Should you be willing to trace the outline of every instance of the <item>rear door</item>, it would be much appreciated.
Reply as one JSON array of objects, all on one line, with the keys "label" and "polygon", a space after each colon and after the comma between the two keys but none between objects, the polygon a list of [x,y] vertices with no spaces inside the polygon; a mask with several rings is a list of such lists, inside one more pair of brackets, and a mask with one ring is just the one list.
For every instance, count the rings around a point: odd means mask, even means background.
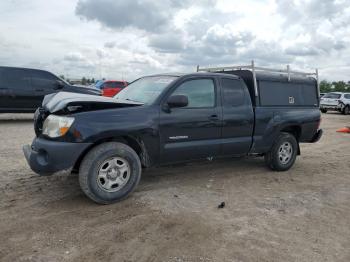
[{"label": "rear door", "polygon": [[172,95],[187,95],[189,102],[188,107],[178,108],[173,108],[168,112],[161,109],[160,114],[161,163],[168,163],[209,157],[218,155],[220,151],[221,119],[221,113],[219,108],[216,83],[215,78],[206,78],[199,77],[185,80],[177,85],[175,89],[165,99],[164,104],[166,99]]},{"label": "rear door", "polygon": [[221,78],[221,94],[223,115],[222,144],[221,153],[224,155],[243,155],[248,153],[251,147],[254,124],[254,114],[249,93],[247,88],[242,80],[230,78]]},{"label": "rear door", "polygon": [[0,107],[16,111],[25,111],[33,109],[30,101],[33,94],[33,92],[31,84],[29,71],[27,69],[13,68],[2,68],[1,78],[2,78],[0,86],[1,86],[1,103]]},{"label": "rear door", "polygon": [[11,101],[10,90],[6,82],[8,82],[7,81],[5,77],[5,70],[7,69],[0,68],[0,109],[6,109],[10,108],[11,104]]}]

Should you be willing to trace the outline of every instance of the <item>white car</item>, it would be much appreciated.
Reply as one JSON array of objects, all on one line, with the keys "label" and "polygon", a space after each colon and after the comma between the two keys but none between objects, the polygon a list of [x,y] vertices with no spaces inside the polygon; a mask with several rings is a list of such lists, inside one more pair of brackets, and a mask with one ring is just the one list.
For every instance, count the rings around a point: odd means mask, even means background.
[{"label": "white car", "polygon": [[321,112],[325,113],[328,111],[338,111],[347,114],[349,113],[350,101],[350,93],[336,92],[332,92],[324,95],[320,100],[320,108]]},{"label": "white car", "polygon": [[346,115],[350,114],[350,93],[344,93],[340,99],[338,106],[338,111],[339,111]]}]

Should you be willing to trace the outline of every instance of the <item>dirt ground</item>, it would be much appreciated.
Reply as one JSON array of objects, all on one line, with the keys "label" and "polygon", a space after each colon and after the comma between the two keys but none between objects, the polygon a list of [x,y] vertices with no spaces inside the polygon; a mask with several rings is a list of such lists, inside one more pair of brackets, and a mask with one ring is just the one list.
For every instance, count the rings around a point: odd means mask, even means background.
[{"label": "dirt ground", "polygon": [[[172,262],[191,261],[350,261],[350,134],[335,133],[336,129],[350,124],[350,117],[337,114],[323,114],[322,126],[325,131],[324,137],[318,144],[303,144],[301,148],[302,153],[291,170],[283,173],[271,172],[264,165],[263,158],[229,159],[145,170],[137,191],[122,203],[106,206],[98,205],[86,198],[80,190],[76,176],[63,174],[50,177],[39,177],[32,172],[26,163],[21,148],[23,144],[30,143],[34,135],[30,114],[17,115],[3,114],[0,119],[0,261],[168,261]],[[216,208],[223,200],[226,204],[225,209]]]}]

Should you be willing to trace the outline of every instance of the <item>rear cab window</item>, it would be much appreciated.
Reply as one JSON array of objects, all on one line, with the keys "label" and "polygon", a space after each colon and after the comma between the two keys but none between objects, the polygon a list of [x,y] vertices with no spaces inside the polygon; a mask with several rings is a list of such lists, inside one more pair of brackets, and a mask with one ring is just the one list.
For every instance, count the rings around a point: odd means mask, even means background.
[{"label": "rear cab window", "polygon": [[243,104],[244,104],[245,94],[244,90],[244,86],[242,84],[239,80],[226,78],[222,78],[221,80],[222,90],[222,95],[223,105],[226,106],[239,106]]}]

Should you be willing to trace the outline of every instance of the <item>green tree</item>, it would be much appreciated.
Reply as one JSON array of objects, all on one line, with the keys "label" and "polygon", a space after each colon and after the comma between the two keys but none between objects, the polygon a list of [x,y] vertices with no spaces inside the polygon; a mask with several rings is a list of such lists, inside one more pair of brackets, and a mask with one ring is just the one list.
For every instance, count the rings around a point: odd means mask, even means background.
[{"label": "green tree", "polygon": [[320,92],[323,93],[331,92],[332,90],[332,84],[325,80],[322,80],[320,83]]},{"label": "green tree", "polygon": [[333,82],[332,84],[334,87],[334,91],[341,92],[346,92],[347,90],[347,84],[343,81],[339,81],[337,82]]},{"label": "green tree", "polygon": [[65,79],[64,75],[60,75],[59,77],[64,80]]},{"label": "green tree", "polygon": [[87,83],[86,78],[84,76],[81,81],[82,85],[86,85]]}]

